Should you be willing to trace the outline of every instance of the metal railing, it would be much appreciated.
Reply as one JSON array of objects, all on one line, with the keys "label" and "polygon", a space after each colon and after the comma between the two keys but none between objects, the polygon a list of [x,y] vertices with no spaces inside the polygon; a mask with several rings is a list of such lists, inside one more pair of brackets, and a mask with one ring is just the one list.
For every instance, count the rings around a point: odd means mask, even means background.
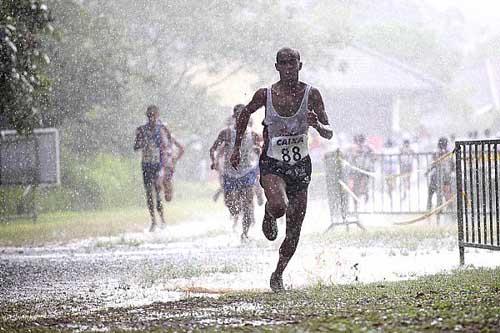
[{"label": "metal railing", "polygon": [[[440,154],[428,153],[370,154],[362,157],[362,164],[358,156],[337,152],[325,154],[326,179],[332,216],[341,216],[344,221],[346,216],[356,216],[363,214],[426,214],[434,208],[439,207],[450,200],[454,194],[454,177],[455,167],[452,157],[452,153],[444,151]],[[456,211],[454,205],[447,205],[438,210],[438,214],[452,214]]]},{"label": "metal railing", "polygon": [[458,237],[460,260],[460,265],[464,264],[465,247],[479,248],[493,250],[500,250],[499,194],[500,140],[479,140],[475,141],[459,141],[455,142],[456,158],[457,217],[458,221]]}]

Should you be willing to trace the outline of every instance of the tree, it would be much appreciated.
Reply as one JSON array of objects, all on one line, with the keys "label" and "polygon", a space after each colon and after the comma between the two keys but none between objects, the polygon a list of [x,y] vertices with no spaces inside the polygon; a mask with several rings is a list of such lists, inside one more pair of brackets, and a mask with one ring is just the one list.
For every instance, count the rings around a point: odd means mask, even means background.
[{"label": "tree", "polygon": [[[337,14],[340,0],[311,5],[304,11],[296,10],[294,6],[284,6],[278,1],[264,2],[232,1],[228,0],[206,1],[201,7],[199,1],[121,0],[112,1],[86,0],[83,5],[96,15],[105,16],[126,35],[130,46],[127,50],[128,90],[125,107],[120,110],[120,127],[124,128],[123,135],[130,135],[137,123],[143,121],[143,111],[149,103],[158,104],[176,133],[186,136],[196,133],[202,137],[212,136],[231,112],[227,106],[225,111],[209,93],[209,89],[224,82],[225,79],[244,71],[256,74],[262,82],[269,82],[273,69],[275,51],[286,45],[300,49],[309,64],[317,62],[324,66],[324,58],[329,48],[347,40],[348,31],[343,16],[325,17],[325,8]],[[217,82],[210,81],[199,83],[199,77],[205,74],[211,74],[227,72],[226,77]],[[129,143],[127,139],[121,142]]]},{"label": "tree", "polygon": [[20,132],[28,133],[35,127],[40,125],[41,117],[41,108],[46,100],[46,92],[48,88],[48,82],[43,72],[44,66],[50,62],[49,57],[42,51],[41,34],[52,31],[50,14],[47,6],[43,1],[33,0],[20,0],[16,1],[0,1],[0,118],[0,122],[3,122],[2,127],[13,127]]},{"label": "tree", "polygon": [[122,39],[121,34],[107,17],[92,14],[78,2],[73,0],[59,0],[52,2],[52,8],[56,38],[46,42],[46,51],[52,59],[52,65],[47,74],[52,82],[52,88],[49,94],[50,100],[44,113],[43,121],[46,126],[60,127],[63,135],[63,144],[72,151],[84,154],[100,150],[103,143],[112,144],[112,134],[117,120],[108,115],[111,110],[117,110],[122,106],[121,101],[125,85],[126,60],[123,49],[126,44]]}]

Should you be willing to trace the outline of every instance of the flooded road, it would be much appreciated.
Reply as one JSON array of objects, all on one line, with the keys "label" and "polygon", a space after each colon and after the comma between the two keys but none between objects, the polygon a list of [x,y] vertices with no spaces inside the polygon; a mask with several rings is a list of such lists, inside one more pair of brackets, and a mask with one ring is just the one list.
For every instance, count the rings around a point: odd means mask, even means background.
[{"label": "flooded road", "polygon": [[[233,231],[226,215],[220,214],[209,218],[170,226],[153,234],[146,232],[80,241],[72,243],[34,248],[0,248],[0,307],[6,311],[2,315],[4,320],[35,319],[39,317],[45,320],[71,314],[76,316],[103,310],[153,305],[157,302],[171,302],[202,295],[214,299],[229,292],[268,291],[268,279],[276,264],[279,246],[284,235],[284,225],[279,223],[280,231],[278,241],[268,242],[261,233],[259,223],[251,229],[249,242],[241,243],[238,230]],[[425,233],[419,236],[407,231],[395,239],[389,233],[399,228],[373,218],[363,221],[369,232],[364,233],[353,228],[347,233],[343,227],[333,231],[325,232],[329,225],[328,211],[322,202],[313,202],[306,218],[301,243],[284,276],[286,288],[299,288],[319,284],[339,284],[407,279],[458,268],[458,254],[454,225],[444,226],[437,235],[431,236]],[[466,262],[478,266],[496,266],[500,261],[500,253],[481,250],[467,250]],[[263,212],[259,210],[256,217],[258,222]],[[152,311],[143,316],[155,316]],[[369,228],[376,228],[377,232],[371,232]]]}]

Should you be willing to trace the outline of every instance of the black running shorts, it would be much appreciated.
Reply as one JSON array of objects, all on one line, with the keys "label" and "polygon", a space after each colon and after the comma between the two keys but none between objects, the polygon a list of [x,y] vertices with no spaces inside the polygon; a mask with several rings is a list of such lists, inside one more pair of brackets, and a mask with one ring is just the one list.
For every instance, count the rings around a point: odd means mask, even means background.
[{"label": "black running shorts", "polygon": [[146,189],[151,188],[153,187],[158,178],[160,170],[160,163],[142,163],[142,169],[144,185]]},{"label": "black running shorts", "polygon": [[309,184],[311,180],[312,166],[311,160],[309,156],[292,165],[283,162],[269,157],[264,153],[261,155],[259,163],[261,179],[264,176],[268,174],[273,174],[282,178],[286,185],[286,190],[287,194],[292,194],[300,191],[307,190]]}]

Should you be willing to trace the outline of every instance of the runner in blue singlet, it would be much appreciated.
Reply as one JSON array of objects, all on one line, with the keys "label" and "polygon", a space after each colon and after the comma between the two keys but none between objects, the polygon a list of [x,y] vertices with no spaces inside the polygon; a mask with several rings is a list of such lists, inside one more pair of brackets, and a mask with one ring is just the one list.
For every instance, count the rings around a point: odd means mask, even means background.
[{"label": "runner in blue singlet", "polygon": [[[159,120],[159,108],[153,104],[147,107],[146,115],[149,121],[144,125],[137,127],[136,132],[134,146],[134,151],[142,151],[142,168],[143,180],[146,193],[147,204],[151,220],[150,231],[154,231],[157,225],[155,214],[155,206],[153,196],[153,192],[155,192],[156,202],[156,209],[160,218],[161,226],[165,226],[165,222],[160,193],[164,189],[166,201],[170,201],[172,194],[172,187],[171,182],[174,171],[175,162],[183,155],[183,148],[171,135],[168,129]],[[173,146],[177,146],[177,152],[175,155]]]},{"label": "runner in blue singlet", "polygon": [[[241,147],[241,159],[240,168],[236,171],[231,165],[230,158],[236,139],[236,130],[234,125],[222,130],[213,144],[210,150],[211,166],[212,170],[219,170],[222,177],[222,184],[224,196],[224,202],[230,213],[233,223],[234,228],[237,224],[238,218],[242,216],[242,232],[241,237],[242,241],[247,241],[249,228],[254,222],[254,205],[253,200],[254,188],[258,174],[258,170],[253,163],[252,157],[257,149],[260,153],[259,136],[255,132],[249,131],[243,140]],[[234,107],[232,116],[236,119],[245,106],[240,104]],[[222,161],[222,166],[218,166],[220,158]],[[222,154],[222,159],[217,155]]]}]

